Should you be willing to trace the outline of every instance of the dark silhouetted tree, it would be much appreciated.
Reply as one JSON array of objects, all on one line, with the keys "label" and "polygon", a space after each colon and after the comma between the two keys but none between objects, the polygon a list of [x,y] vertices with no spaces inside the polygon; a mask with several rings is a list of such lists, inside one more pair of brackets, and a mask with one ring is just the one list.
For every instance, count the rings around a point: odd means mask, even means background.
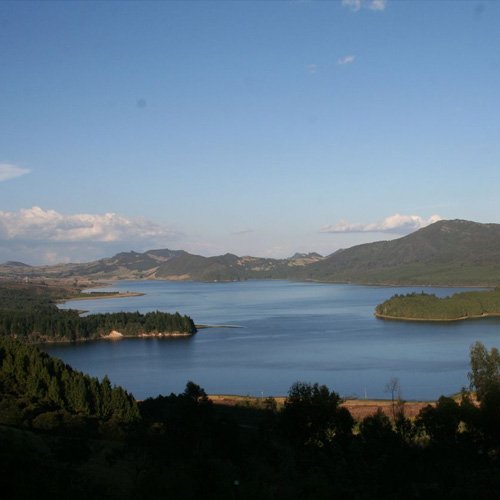
[{"label": "dark silhouetted tree", "polygon": [[349,412],[339,406],[342,400],[338,394],[328,389],[325,385],[311,384],[297,381],[290,389],[281,414],[283,428],[291,440],[299,445],[309,445],[322,447],[351,435],[354,422]]}]

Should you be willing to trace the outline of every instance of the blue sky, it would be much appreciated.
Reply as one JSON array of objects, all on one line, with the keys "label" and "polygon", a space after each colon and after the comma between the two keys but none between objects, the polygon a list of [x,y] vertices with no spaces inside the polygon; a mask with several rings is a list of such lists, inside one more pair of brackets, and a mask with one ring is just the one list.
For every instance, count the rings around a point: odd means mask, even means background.
[{"label": "blue sky", "polygon": [[31,263],[90,260],[124,250],[169,247],[207,255],[226,253],[286,257],[297,251],[317,251],[324,254],[359,243],[399,237],[440,218],[500,222],[500,2],[360,0],[217,2],[0,2],[0,260],[21,260]]}]

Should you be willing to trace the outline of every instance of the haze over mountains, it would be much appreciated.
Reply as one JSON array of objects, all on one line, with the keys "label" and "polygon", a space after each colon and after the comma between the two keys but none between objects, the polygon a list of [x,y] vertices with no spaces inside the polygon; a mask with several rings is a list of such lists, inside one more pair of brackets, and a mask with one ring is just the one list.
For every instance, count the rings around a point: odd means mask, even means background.
[{"label": "haze over mountains", "polygon": [[442,220],[399,239],[365,244],[338,251],[326,257],[315,253],[303,254],[297,253],[288,259],[275,259],[246,256],[241,257],[231,254],[209,257],[191,254],[182,250],[151,250],[143,253],[123,252],[112,257],[81,264],[64,264],[53,266],[32,267],[20,262],[10,262],[0,265],[0,278],[15,278],[100,279],[149,279],[215,281],[230,281],[250,279],[287,279],[350,283],[378,284],[451,285],[479,285],[490,286],[500,284],[500,224],[485,224],[461,220]]}]

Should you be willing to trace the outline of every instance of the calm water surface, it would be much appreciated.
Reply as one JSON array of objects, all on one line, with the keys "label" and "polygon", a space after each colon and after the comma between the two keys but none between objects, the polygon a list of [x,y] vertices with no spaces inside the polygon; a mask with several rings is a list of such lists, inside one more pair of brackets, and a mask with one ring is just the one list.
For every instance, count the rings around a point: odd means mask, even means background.
[{"label": "calm water surface", "polygon": [[[421,292],[422,288],[399,288],[288,282],[284,281],[252,281],[233,283],[205,283],[152,281],[138,282],[124,281],[103,290],[136,291],[146,295],[138,297],[67,302],[63,307],[99,312],[134,311],[146,312],[156,310],[188,314],[199,324],[232,325],[241,327],[204,329],[191,338],[153,339],[126,339],[118,341],[99,341],[73,345],[52,345],[44,348],[79,370],[100,377],[108,374],[113,383],[124,386],[139,399],[183,390],[187,381],[192,379],[210,393],[263,395],[284,395],[296,380],[324,383],[342,395],[375,398],[389,397],[384,388],[391,377],[398,377],[405,399],[429,399],[459,391],[467,382],[469,347],[477,339],[489,347],[500,344],[500,318],[454,323],[408,323],[378,320],[373,315],[375,306],[395,293]],[[425,289],[440,296],[452,294],[459,289]]]}]

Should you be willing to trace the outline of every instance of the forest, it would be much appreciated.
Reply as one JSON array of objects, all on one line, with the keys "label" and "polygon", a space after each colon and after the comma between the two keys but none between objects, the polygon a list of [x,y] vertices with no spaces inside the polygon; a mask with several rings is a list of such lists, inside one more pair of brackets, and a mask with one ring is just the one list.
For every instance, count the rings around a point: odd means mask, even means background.
[{"label": "forest", "polygon": [[61,342],[97,339],[107,336],[113,330],[118,331],[125,336],[137,336],[141,334],[162,333],[178,333],[193,334],[197,332],[193,321],[190,317],[176,313],[172,314],[158,311],[142,314],[138,312],[128,312],[97,314],[81,316],[79,311],[58,309],[55,301],[64,296],[64,291],[56,287],[26,286],[4,286],[0,286],[0,336],[6,336],[21,339],[30,342],[39,342],[56,341]]},{"label": "forest", "polygon": [[434,294],[421,293],[397,294],[377,306],[374,314],[380,318],[391,319],[442,321],[449,321],[479,318],[500,315],[500,287],[493,290],[479,291],[471,291],[456,293],[451,296],[442,298],[438,297]]},{"label": "forest", "polygon": [[3,499],[34,498],[43,490],[55,498],[239,499],[424,498],[497,498],[500,484],[500,352],[477,343],[471,347],[470,388],[455,397],[442,397],[435,403],[424,407],[415,419],[405,416],[405,402],[395,397],[391,415],[379,411],[358,421],[341,405],[342,400],[336,392],[323,385],[300,382],[293,383],[283,406],[279,407],[273,398],[264,399],[258,406],[220,407],[212,402],[201,387],[189,381],[183,393],[157,397],[137,402],[124,389],[112,387],[107,377],[101,381],[77,372],[34,347],[12,339],[2,338],[0,342],[0,417],[0,485]]}]

